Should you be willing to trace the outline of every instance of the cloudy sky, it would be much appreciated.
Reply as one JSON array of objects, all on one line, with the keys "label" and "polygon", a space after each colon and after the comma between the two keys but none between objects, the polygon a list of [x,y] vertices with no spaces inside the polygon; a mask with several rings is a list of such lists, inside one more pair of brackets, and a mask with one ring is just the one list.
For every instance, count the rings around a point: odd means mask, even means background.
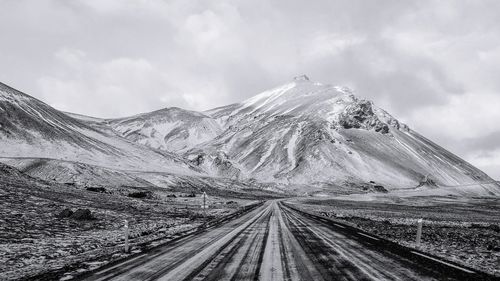
[{"label": "cloudy sky", "polygon": [[333,1],[259,0],[245,1],[201,0],[197,1],[129,0],[0,0],[0,80],[42,100],[59,109],[100,117],[119,117],[171,106],[202,110],[243,100],[269,88],[288,82],[296,75],[307,74],[312,80],[351,87],[360,96],[370,99],[424,135],[479,167],[495,178],[500,179],[500,1],[446,1],[442,0],[430,1]]}]

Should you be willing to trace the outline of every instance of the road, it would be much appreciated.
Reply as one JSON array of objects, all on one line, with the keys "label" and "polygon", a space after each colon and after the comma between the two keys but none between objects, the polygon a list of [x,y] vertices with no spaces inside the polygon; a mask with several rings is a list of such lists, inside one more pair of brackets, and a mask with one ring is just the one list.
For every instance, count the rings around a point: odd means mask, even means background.
[{"label": "road", "polygon": [[485,280],[489,277],[473,270],[455,265],[420,252],[400,247],[351,227],[293,209],[277,201],[271,201],[249,212],[222,225],[198,234],[187,237],[135,256],[128,260],[102,268],[86,276],[84,280],[280,280]]}]

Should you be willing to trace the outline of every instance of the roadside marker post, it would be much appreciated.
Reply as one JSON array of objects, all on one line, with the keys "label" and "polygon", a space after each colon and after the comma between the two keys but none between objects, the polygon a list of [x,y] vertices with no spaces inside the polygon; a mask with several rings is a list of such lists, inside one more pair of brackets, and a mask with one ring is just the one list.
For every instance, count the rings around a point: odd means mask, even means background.
[{"label": "roadside marker post", "polygon": [[419,247],[421,242],[422,229],[423,221],[422,219],[418,219],[417,222],[417,231],[416,242],[416,246]]},{"label": "roadside marker post", "polygon": [[129,251],[129,229],[128,220],[125,220],[124,230],[125,246],[125,252],[128,253]]},{"label": "roadside marker post", "polygon": [[202,206],[204,213],[204,217],[206,220],[206,207],[207,209],[206,202],[206,198],[207,196],[205,191],[204,190],[202,197],[203,195],[203,206]]}]

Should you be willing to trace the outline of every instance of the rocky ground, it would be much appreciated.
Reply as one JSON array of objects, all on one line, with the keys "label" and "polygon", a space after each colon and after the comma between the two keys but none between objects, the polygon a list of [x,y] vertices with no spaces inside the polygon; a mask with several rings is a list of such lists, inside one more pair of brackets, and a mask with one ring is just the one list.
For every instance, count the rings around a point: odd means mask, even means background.
[{"label": "rocky ground", "polygon": [[137,251],[140,244],[155,240],[159,243],[175,234],[200,225],[206,220],[219,217],[232,212],[243,206],[252,200],[230,199],[209,196],[210,207],[207,211],[207,217],[203,217],[201,193],[188,194],[167,192],[160,189],[146,192],[142,190],[123,187],[119,190],[109,191],[104,188],[89,189],[68,185],[53,184],[27,177],[15,170],[2,165],[0,171],[0,280],[10,280],[33,277],[51,271],[71,269],[81,272],[94,268],[123,256],[123,228],[125,219],[129,221],[132,252]]},{"label": "rocky ground", "polygon": [[415,243],[417,224],[418,219],[423,218],[422,242],[419,249],[495,275],[500,276],[500,199],[470,199],[444,198],[424,198],[392,199],[383,202],[356,201],[323,199],[306,199],[300,201],[302,208],[330,217],[409,247],[417,247]]}]

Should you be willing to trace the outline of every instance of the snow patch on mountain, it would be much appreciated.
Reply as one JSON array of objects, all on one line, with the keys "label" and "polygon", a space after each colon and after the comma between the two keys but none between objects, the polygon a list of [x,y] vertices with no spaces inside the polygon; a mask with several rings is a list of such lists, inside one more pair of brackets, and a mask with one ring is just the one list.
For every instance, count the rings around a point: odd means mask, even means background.
[{"label": "snow patch on mountain", "polygon": [[286,147],[287,149],[288,160],[290,163],[290,167],[288,171],[289,171],[293,170],[296,166],[296,162],[297,162],[295,157],[296,153],[297,142],[299,138],[300,134],[300,123],[297,127],[292,129],[293,131],[292,135],[290,138]]}]

